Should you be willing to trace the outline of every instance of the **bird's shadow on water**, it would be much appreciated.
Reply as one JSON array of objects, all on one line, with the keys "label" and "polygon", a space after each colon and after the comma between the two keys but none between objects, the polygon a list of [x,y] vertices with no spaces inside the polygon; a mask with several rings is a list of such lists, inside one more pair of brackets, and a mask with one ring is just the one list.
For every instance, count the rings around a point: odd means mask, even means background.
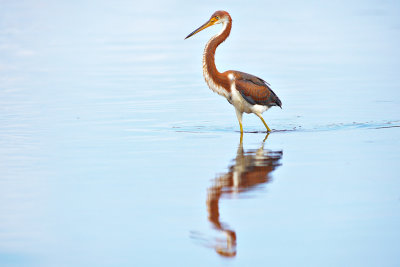
[{"label": "bird's shadow on water", "polygon": [[[219,208],[220,199],[240,196],[244,193],[256,190],[262,185],[268,183],[272,180],[272,172],[281,165],[280,161],[283,155],[283,151],[273,151],[264,149],[264,145],[267,139],[269,134],[267,134],[262,143],[258,149],[249,149],[245,150],[243,147],[242,136],[241,136],[238,148],[235,156],[232,161],[228,166],[228,172],[221,174],[214,178],[212,184],[207,190],[207,199],[206,204],[208,215],[208,221],[210,222],[215,234],[211,236],[207,236],[197,231],[191,231],[191,238],[202,245],[214,249],[220,256],[227,257],[235,257],[237,253],[237,242],[236,231],[227,224],[221,221],[220,217]],[[214,237],[218,235],[221,237]]]},{"label": "bird's shadow on water", "polygon": [[[224,198],[241,198],[250,196],[246,192],[254,192],[262,186],[272,181],[272,172],[281,165],[280,161],[283,155],[283,151],[274,151],[266,149],[264,147],[270,134],[265,131],[253,130],[243,132],[246,134],[266,134],[265,138],[258,149],[245,149],[242,141],[243,135],[240,135],[240,139],[237,151],[232,161],[227,167],[228,171],[218,175],[214,178],[211,185],[207,190],[207,198],[206,205],[209,222],[214,234],[207,234],[197,231],[190,231],[190,238],[202,246],[212,249],[221,256],[225,258],[233,258],[238,254],[237,250],[238,236],[231,224],[226,223],[221,220],[220,212],[220,200]],[[384,122],[344,123],[336,123],[310,127],[298,127],[287,130],[272,130],[272,133],[281,133],[299,131],[307,132],[326,131],[348,130],[355,129],[379,129],[400,127],[400,121],[382,121]],[[198,133],[215,132],[240,132],[232,127],[222,128],[207,126],[194,126],[187,128],[185,126],[176,128],[181,131]]]}]

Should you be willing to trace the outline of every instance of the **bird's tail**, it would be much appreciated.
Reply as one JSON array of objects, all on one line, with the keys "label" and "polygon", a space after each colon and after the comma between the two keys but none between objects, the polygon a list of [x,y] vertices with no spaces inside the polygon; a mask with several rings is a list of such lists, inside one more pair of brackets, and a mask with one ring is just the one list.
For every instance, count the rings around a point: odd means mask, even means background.
[{"label": "bird's tail", "polygon": [[282,110],[282,103],[278,96],[274,93],[275,92],[271,90],[272,96],[271,94],[272,99],[272,103],[273,103],[277,106],[279,106]]}]

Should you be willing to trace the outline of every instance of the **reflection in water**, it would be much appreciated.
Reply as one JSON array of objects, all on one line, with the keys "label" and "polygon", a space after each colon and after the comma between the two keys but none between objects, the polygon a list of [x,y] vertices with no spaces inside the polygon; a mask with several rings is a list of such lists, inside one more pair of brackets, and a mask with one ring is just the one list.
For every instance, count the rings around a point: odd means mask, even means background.
[{"label": "reflection in water", "polygon": [[208,190],[207,201],[208,219],[212,224],[215,229],[226,235],[226,240],[215,240],[211,246],[215,249],[218,254],[225,257],[234,257],[236,254],[236,233],[228,226],[220,221],[219,204],[221,197],[226,197],[235,194],[252,190],[259,185],[269,182],[271,178],[270,174],[276,167],[280,166],[279,160],[282,158],[282,151],[272,151],[264,150],[264,143],[268,136],[267,134],[261,146],[258,150],[252,150],[244,151],[241,138],[234,163],[228,167],[229,172],[221,175],[214,180],[213,184]]}]

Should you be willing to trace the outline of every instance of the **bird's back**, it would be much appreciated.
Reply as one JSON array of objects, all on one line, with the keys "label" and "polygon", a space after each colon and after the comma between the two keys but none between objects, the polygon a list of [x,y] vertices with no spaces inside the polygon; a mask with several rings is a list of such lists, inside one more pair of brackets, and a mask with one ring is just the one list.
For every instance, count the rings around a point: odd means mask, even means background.
[{"label": "bird's back", "polygon": [[257,105],[256,104],[270,107],[273,106],[277,106],[281,107],[282,105],[281,101],[279,98],[270,87],[270,85],[264,80],[256,76],[246,73],[238,71],[228,71],[229,74],[233,74],[234,76],[236,90],[238,90],[244,99],[249,103],[253,105]]}]

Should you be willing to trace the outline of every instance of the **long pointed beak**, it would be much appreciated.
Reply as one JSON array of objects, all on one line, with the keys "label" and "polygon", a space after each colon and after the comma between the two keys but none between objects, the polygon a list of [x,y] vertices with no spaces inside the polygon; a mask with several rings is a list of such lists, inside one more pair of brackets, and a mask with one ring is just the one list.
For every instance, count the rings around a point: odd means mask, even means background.
[{"label": "long pointed beak", "polygon": [[197,29],[188,35],[185,39],[186,39],[194,35],[208,27],[214,25],[214,21],[210,20],[209,20]]}]

